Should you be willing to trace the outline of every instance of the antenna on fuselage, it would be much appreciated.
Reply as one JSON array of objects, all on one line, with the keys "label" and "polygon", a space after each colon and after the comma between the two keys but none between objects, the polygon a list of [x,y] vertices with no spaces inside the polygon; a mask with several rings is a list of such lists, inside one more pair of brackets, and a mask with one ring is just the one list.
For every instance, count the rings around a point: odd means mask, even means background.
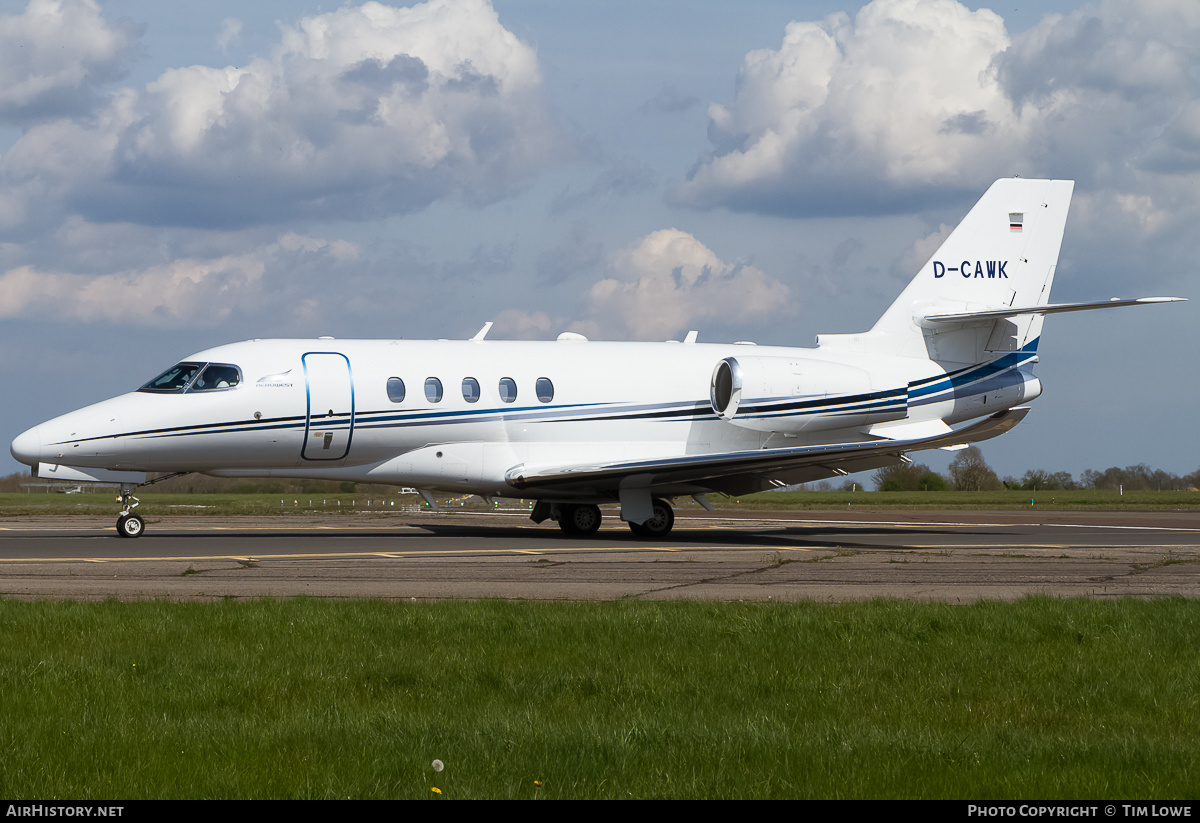
[{"label": "antenna on fuselage", "polygon": [[487,321],[483,326],[470,340],[473,341],[482,341],[486,336],[490,329],[493,325],[493,321]]}]

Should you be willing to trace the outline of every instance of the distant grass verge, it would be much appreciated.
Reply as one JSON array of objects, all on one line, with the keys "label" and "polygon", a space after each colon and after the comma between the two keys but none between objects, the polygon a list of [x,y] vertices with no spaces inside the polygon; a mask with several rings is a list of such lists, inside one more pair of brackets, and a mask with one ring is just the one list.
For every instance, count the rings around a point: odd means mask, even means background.
[{"label": "distant grass verge", "polygon": [[1037,599],[961,606],[884,601],[850,604],[452,602],[404,603],[317,600],[106,603],[0,601],[0,795],[11,798],[466,798],[777,797],[1165,799],[1200,796],[1194,744],[1200,737],[1199,605],[1188,600],[1098,601]]},{"label": "distant grass verge", "polygon": [[[712,503],[721,510],[795,510],[820,511],[853,509],[868,510],[1023,510],[1149,511],[1184,510],[1200,511],[1200,492],[1150,491],[1128,491],[1123,494],[1104,490],[1029,492],[1003,490],[991,492],[771,492],[739,497],[709,496]],[[270,493],[154,493],[142,490],[139,513],[149,517],[189,515],[203,516],[276,515],[327,513],[332,515],[396,510],[406,506],[429,510],[417,495],[345,492],[290,494]],[[45,515],[116,515],[115,493],[58,494],[56,493],[0,493],[0,518]],[[473,496],[438,499],[445,510],[484,510],[492,508]],[[506,509],[527,507],[529,501],[503,500],[499,505]],[[679,508],[700,508],[686,496],[675,501]]]},{"label": "distant grass verge", "polygon": [[[137,512],[145,517],[188,516],[280,515],[325,513],[333,515],[369,511],[395,510],[406,506],[427,508],[418,496],[412,495],[356,495],[352,493],[309,494],[229,493],[164,494],[138,490],[137,494],[141,500]],[[62,515],[116,516],[119,509],[114,493],[63,494],[59,493],[0,493],[0,518],[45,515]],[[484,507],[473,497],[470,504],[478,510]]]},{"label": "distant grass verge", "polygon": [[[1126,491],[1122,494],[1111,490],[1082,489],[1071,491],[1051,491],[1037,492],[1010,490],[979,492],[949,491],[904,492],[770,492],[732,498],[734,507],[779,510],[791,509],[824,510],[852,508],[872,510],[903,509],[956,510],[1031,510],[1151,511],[1160,510],[1200,510],[1200,492],[1176,491]],[[713,496],[712,500],[719,507],[725,507],[724,498]]]}]

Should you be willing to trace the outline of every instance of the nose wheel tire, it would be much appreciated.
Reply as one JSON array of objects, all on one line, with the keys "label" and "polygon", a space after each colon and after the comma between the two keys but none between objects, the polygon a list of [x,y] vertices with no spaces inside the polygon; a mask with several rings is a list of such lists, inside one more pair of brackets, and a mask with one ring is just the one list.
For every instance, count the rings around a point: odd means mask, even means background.
[{"label": "nose wheel tire", "polygon": [[143,534],[145,526],[144,520],[139,516],[135,514],[127,514],[119,517],[116,525],[118,536],[124,538],[137,538]]},{"label": "nose wheel tire", "polygon": [[643,524],[630,522],[629,526],[634,535],[646,539],[661,539],[666,537],[673,528],[674,517],[672,508],[667,502],[661,499],[653,499],[653,516]]}]

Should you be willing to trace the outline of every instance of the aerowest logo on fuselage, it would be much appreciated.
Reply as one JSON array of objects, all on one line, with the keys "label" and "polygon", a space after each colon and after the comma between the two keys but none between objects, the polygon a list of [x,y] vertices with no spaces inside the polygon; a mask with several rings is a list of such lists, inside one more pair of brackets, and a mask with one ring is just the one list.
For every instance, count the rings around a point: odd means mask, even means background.
[{"label": "aerowest logo on fuselage", "polygon": [[978,261],[963,260],[957,266],[949,267],[939,261],[933,261],[934,275],[935,279],[944,277],[947,272],[959,273],[963,278],[986,278],[991,279],[1008,278],[1005,267],[1009,261],[986,260]]}]

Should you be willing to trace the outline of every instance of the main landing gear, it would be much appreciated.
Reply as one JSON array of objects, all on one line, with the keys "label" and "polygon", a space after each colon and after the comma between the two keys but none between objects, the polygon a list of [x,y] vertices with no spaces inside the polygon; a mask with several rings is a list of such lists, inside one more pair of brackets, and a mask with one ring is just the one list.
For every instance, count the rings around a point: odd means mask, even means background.
[{"label": "main landing gear", "polygon": [[558,525],[566,535],[582,537],[593,535],[601,526],[601,512],[598,506],[591,504],[559,505]]},{"label": "main landing gear", "polygon": [[[601,526],[601,512],[598,506],[593,504],[552,504],[545,502],[538,502],[531,513],[531,518],[535,522],[540,523],[549,518],[557,520],[560,529],[567,535],[574,537],[586,537],[595,534]],[[656,498],[651,501],[652,517],[643,523],[628,522],[634,536],[644,539],[663,539],[672,531],[675,516],[669,502]]]},{"label": "main landing gear", "polygon": [[653,515],[650,519],[641,524],[629,521],[629,526],[634,535],[646,539],[661,539],[666,537],[673,528],[674,518],[672,507],[665,500],[655,498],[652,502]]}]

